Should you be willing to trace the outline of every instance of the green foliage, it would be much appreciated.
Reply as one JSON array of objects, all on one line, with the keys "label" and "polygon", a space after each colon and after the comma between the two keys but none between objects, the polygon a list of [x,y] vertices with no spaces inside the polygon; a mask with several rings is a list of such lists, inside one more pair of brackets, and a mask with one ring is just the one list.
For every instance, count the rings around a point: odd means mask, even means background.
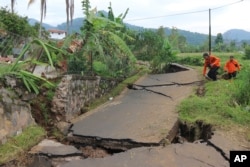
[{"label": "green foliage", "polygon": [[78,58],[76,57],[73,58],[68,61],[68,68],[67,73],[70,74],[82,74],[87,71],[85,62],[83,58],[81,57]]},{"label": "green foliage", "polygon": [[46,125],[47,127],[48,122],[49,124],[50,118],[49,109],[47,105],[47,104],[42,103],[41,102],[40,107],[42,114],[44,122]]},{"label": "green foliage", "polygon": [[178,32],[178,29],[174,27],[171,29],[171,33],[168,37],[168,39],[171,45],[174,50],[179,50],[179,36],[180,36]]},{"label": "green foliage", "polygon": [[[84,51],[82,55],[88,60],[91,67],[90,69],[93,70],[93,62],[100,62],[106,65],[109,71],[109,75],[115,77],[122,75],[128,74],[128,73],[133,65],[136,59],[130,49],[125,42],[124,39],[127,35],[125,31],[124,26],[122,22],[126,14],[125,15],[121,15],[117,18],[114,16],[112,8],[110,3],[108,18],[105,15],[99,14],[99,17],[96,13],[96,10],[90,10],[90,6],[89,1],[82,1],[84,13],[86,17],[84,26],[81,28],[82,32],[82,36],[84,43],[82,50]],[[94,69],[98,71],[95,71],[100,74],[99,66],[105,67],[99,63],[94,64]],[[107,72],[104,71],[105,74],[106,76]]]},{"label": "green foliage", "polygon": [[140,32],[135,35],[135,39],[133,47],[133,51],[136,55],[138,60],[149,61],[151,62],[152,72],[155,73],[159,73],[164,72],[165,69],[167,64],[174,61],[176,57],[177,52],[173,50],[173,49],[169,41],[164,33],[164,30],[161,26],[156,32],[151,30],[145,30]]},{"label": "green foliage", "polygon": [[231,82],[227,81],[220,81],[216,82],[210,82],[206,84],[206,93],[204,97],[199,97],[194,95],[187,99],[183,101],[179,107],[179,112],[181,120],[193,123],[198,120],[201,120],[207,123],[218,126],[223,127],[229,126],[233,124],[249,125],[250,121],[250,113],[243,110],[237,105],[236,105],[233,97],[233,93],[235,89],[235,85]]},{"label": "green foliage", "polygon": [[89,17],[90,10],[91,6],[90,5],[90,1],[88,0],[82,0],[82,9],[86,17]]},{"label": "green foliage", "polygon": [[203,57],[197,56],[192,56],[188,57],[187,56],[183,57],[178,57],[177,62],[181,64],[183,64],[195,66],[202,66],[204,62],[205,61],[201,58]]},{"label": "green foliage", "polygon": [[24,152],[28,151],[28,150],[42,140],[46,134],[46,131],[42,128],[38,126],[31,126],[23,130],[22,134],[19,135],[9,139],[6,144],[0,145],[0,165],[12,160]]},{"label": "green foliage", "polygon": [[107,65],[100,61],[94,61],[93,66],[94,70],[97,75],[104,76],[108,76],[109,75],[108,71],[109,73],[107,66]]},{"label": "green foliage", "polygon": [[240,75],[238,77],[237,82],[235,82],[235,86],[236,88],[234,92],[234,97],[236,102],[249,112],[250,112],[250,69],[249,62],[248,62],[243,65],[243,69],[240,71]]},{"label": "green foliage", "polygon": [[248,45],[249,46],[245,46],[245,57],[244,58],[246,59],[250,59],[250,46]]},{"label": "green foliage", "polygon": [[172,50],[172,48],[169,43],[167,39],[165,38],[163,42],[161,47],[159,49],[158,53],[155,54],[157,54],[152,61],[151,65],[152,67],[152,72],[155,73],[160,73],[165,72],[167,64],[173,62],[176,58],[176,52]]},{"label": "green foliage", "polygon": [[1,8],[0,11],[0,24],[1,22],[0,29],[1,27],[6,30],[7,30],[12,33],[25,37],[36,36],[37,34],[37,33],[33,27],[29,25],[27,18],[28,17],[21,17],[14,13],[12,13],[5,8]]},{"label": "green foliage", "polygon": [[[236,79],[228,80],[219,80],[216,82],[206,82],[204,96],[200,96],[194,95],[184,100],[178,107],[180,118],[183,121],[193,123],[199,120],[203,121],[217,127],[221,128],[232,129],[233,126],[237,128],[242,127],[244,132],[244,136],[249,140],[250,110],[250,93],[249,89],[250,77],[249,72],[250,68],[248,59],[244,61],[239,59],[241,55],[235,53],[235,57],[239,60],[240,64],[243,64],[242,69],[238,75]],[[221,54],[215,53],[221,58],[222,62],[225,62],[231,54]]]},{"label": "green foliage", "polygon": [[224,40],[223,41],[223,37],[221,33],[218,33],[216,37],[215,42],[216,46],[218,44],[223,44]]},{"label": "green foliage", "polygon": [[6,67],[4,72],[0,73],[0,78],[2,78],[6,75],[13,75],[17,77],[15,78],[20,78],[23,82],[24,86],[26,87],[29,92],[35,92],[37,95],[39,92],[39,86],[41,82],[45,82],[46,83],[50,86],[52,87],[55,85],[53,84],[44,78],[41,77],[33,74],[31,72],[24,70],[28,67],[26,66],[35,65],[40,63],[42,63],[38,61],[33,59],[29,60],[26,60],[22,62],[19,62],[24,55],[29,49],[33,43],[40,45],[44,50],[45,52],[50,65],[50,66],[54,67],[53,64],[53,63],[50,50],[53,49],[57,49],[59,52],[60,50],[49,45],[38,39],[36,39],[34,40],[28,44],[26,46],[21,52],[19,56],[14,63],[9,66]]},{"label": "green foliage", "polygon": [[49,89],[47,93],[47,97],[48,101],[52,101],[55,94],[55,90],[53,89]]},{"label": "green foliage", "polygon": [[159,48],[162,48],[163,42],[164,37],[161,36],[161,34],[156,34],[158,33],[148,29],[146,29],[136,34],[135,39],[133,45],[134,45],[133,50],[138,60],[148,61],[152,61],[159,51]]}]

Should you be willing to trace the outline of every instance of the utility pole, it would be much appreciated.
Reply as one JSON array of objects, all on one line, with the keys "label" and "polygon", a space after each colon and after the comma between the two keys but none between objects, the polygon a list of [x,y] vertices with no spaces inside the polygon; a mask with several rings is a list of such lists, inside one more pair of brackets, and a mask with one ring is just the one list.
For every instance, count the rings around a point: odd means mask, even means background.
[{"label": "utility pole", "polygon": [[209,7],[209,56],[211,53],[211,10]]}]

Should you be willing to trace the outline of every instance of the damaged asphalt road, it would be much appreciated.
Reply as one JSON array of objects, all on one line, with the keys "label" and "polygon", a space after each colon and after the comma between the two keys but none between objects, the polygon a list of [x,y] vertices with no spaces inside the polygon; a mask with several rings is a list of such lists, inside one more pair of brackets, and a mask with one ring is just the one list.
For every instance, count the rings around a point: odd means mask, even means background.
[{"label": "damaged asphalt road", "polygon": [[[191,143],[184,140],[182,144],[178,143],[172,145],[171,143],[179,133],[178,114],[176,107],[183,99],[188,97],[193,91],[198,79],[197,73],[190,68],[189,70],[175,73],[152,75],[145,76],[136,82],[134,86],[143,85],[147,90],[150,86],[151,91],[143,90],[138,91],[131,89],[127,89],[119,96],[92,111],[86,113],[76,120],[72,121],[73,125],[69,130],[70,132],[67,137],[70,144],[76,147],[68,147],[69,151],[71,155],[63,155],[59,163],[51,163],[51,166],[66,167],[93,167],[97,166],[108,167],[126,166],[133,167],[164,167],[168,166],[175,167],[194,167],[198,166],[207,167],[229,167],[228,157],[230,149],[239,149],[239,146],[223,140],[220,134],[216,134],[207,142],[197,142]],[[82,155],[80,157],[78,152],[89,146],[96,148],[101,148],[109,154],[102,157],[104,158],[89,158]],[[43,146],[48,148],[41,148],[33,154],[49,157],[53,162],[53,151],[58,154],[57,147]],[[155,92],[167,95],[168,97],[160,95]],[[72,150],[75,155],[72,159]],[[60,159],[60,154],[55,157]],[[61,145],[59,149],[64,150]],[[168,86],[163,84],[173,84]],[[159,85],[153,87],[149,85]],[[194,83],[192,84],[184,84],[186,83]]]}]

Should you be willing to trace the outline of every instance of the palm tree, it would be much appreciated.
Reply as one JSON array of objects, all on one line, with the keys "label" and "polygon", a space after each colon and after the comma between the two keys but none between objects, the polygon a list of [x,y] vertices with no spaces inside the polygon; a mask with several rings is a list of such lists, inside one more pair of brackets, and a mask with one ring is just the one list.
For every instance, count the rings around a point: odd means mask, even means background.
[{"label": "palm tree", "polygon": [[[40,39],[41,35],[42,29],[43,17],[44,19],[46,15],[46,11],[47,7],[46,4],[46,0],[41,0],[40,8],[41,12],[40,21],[39,36]],[[33,3],[36,1],[34,0],[29,0],[28,7]]]},{"label": "palm tree", "polygon": [[[67,22],[67,33],[69,33],[69,19],[71,22],[72,25],[72,21],[74,13],[74,0],[65,0],[66,4],[66,8]],[[46,4],[46,0],[41,0],[41,15],[40,22],[39,37],[41,37],[41,33],[42,29],[43,18],[45,18],[46,14],[46,8],[47,8]],[[29,0],[28,6],[29,6],[36,1],[34,0]],[[11,0],[14,1],[16,0]]]},{"label": "palm tree", "polygon": [[67,22],[67,34],[69,34],[69,19],[71,21],[71,25],[72,23],[74,12],[74,0],[66,0],[66,8]]},{"label": "palm tree", "polygon": [[11,0],[11,10],[13,14],[14,12],[14,8],[15,0]]}]

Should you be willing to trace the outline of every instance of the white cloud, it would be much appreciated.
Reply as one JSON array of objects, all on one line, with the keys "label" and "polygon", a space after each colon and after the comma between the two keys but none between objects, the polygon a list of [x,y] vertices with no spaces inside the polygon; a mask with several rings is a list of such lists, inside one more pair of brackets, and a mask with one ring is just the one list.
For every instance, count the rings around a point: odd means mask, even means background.
[{"label": "white cloud", "polygon": [[[249,8],[250,4],[250,0],[245,0],[241,2],[236,0],[206,0],[208,1],[200,0],[127,0],[123,1],[113,0],[91,0],[90,3],[92,8],[97,7],[98,10],[107,10],[110,2],[112,3],[112,6],[115,16],[125,12],[127,8],[129,8],[129,12],[126,18],[127,22],[135,25],[147,27],[157,28],[161,26],[168,27],[174,26],[180,29],[182,29],[195,32],[208,33],[208,10],[209,8],[213,9],[224,5],[224,7],[211,11],[212,25],[212,34],[222,33],[230,29],[235,28],[246,29],[244,30],[250,31],[250,27],[247,23],[250,12]],[[66,21],[65,4],[65,0],[47,0],[47,14],[44,22],[49,24],[56,25]],[[26,16],[40,20],[40,2],[39,0],[27,9],[28,0],[17,0],[15,11],[22,16]],[[83,14],[81,0],[75,0],[75,13],[74,18],[83,17]],[[169,16],[169,15],[192,12],[196,11],[203,11],[205,12],[183,15]],[[10,6],[10,0],[1,0],[0,6]],[[139,18],[143,20],[134,20]],[[157,17],[159,16],[166,16],[164,17]],[[154,19],[148,19],[154,17]]]}]

